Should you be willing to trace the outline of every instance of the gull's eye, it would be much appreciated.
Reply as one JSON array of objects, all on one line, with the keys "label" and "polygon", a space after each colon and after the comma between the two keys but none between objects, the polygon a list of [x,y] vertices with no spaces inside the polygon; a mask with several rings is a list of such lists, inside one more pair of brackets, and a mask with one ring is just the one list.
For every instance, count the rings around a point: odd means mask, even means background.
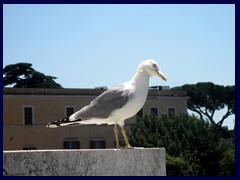
[{"label": "gull's eye", "polygon": [[156,68],[158,66],[154,63],[152,64],[153,68]]}]

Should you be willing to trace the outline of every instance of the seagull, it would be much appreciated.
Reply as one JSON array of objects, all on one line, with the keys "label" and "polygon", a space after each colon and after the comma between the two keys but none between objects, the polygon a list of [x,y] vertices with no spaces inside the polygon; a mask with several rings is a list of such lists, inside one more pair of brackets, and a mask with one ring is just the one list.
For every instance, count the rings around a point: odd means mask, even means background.
[{"label": "seagull", "polygon": [[133,148],[129,143],[125,128],[124,127],[124,121],[129,118],[135,115],[143,106],[146,100],[148,92],[149,86],[149,78],[152,76],[159,76],[165,81],[167,80],[166,76],[161,72],[157,63],[157,62],[151,59],[149,59],[140,63],[134,75],[130,81],[125,82],[105,91],[97,97],[88,105],[77,111],[68,117],[49,123],[45,126],[49,128],[54,128],[66,126],[85,125],[94,124],[99,125],[103,124],[114,125],[114,131],[116,143],[116,148],[120,148],[118,134],[118,125],[120,128],[126,144],[126,148]]}]

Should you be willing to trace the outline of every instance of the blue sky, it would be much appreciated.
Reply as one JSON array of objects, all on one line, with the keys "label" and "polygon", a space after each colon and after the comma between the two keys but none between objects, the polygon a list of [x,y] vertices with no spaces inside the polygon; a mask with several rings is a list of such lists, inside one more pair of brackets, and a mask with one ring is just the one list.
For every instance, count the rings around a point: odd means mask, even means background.
[{"label": "blue sky", "polygon": [[157,61],[162,71],[168,78],[168,82],[163,82],[160,78],[154,77],[150,79],[150,85],[179,86],[185,84],[209,81],[221,85],[235,85],[235,6],[226,4],[218,5],[168,5],[164,4],[154,5],[68,5],[18,5],[4,4],[3,9],[3,66],[19,62],[30,62],[36,70],[58,78],[56,81],[66,88],[93,88],[99,86],[111,87],[130,79],[141,61],[151,58]]}]

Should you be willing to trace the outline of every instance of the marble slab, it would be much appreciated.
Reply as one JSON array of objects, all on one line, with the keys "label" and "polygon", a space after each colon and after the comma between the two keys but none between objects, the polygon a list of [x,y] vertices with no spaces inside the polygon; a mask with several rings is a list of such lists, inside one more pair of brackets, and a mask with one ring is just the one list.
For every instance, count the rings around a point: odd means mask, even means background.
[{"label": "marble slab", "polygon": [[166,176],[166,163],[165,148],[145,148],[143,149],[94,149],[62,150],[36,150],[24,151],[26,150],[18,151],[3,151],[3,175],[6,176]]}]

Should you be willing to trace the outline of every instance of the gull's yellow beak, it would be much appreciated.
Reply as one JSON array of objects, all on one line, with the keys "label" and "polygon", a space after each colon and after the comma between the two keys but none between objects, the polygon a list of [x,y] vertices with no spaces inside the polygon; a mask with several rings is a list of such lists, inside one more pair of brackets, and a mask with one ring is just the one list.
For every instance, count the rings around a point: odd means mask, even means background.
[{"label": "gull's yellow beak", "polygon": [[158,76],[161,77],[165,82],[167,79],[163,73],[159,71],[157,71]]}]

